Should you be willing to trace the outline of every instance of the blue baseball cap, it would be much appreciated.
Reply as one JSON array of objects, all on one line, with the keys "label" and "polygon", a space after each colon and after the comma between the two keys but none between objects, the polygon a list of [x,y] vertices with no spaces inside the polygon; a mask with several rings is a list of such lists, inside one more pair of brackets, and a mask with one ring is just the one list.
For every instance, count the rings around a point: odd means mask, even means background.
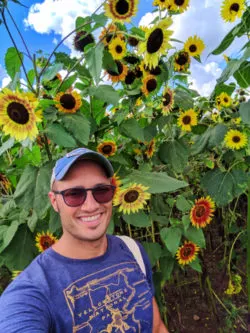
[{"label": "blue baseball cap", "polygon": [[112,177],[114,173],[113,167],[112,166],[109,160],[101,154],[99,153],[86,148],[78,148],[68,153],[63,157],[58,160],[57,161],[54,168],[53,169],[50,184],[51,188],[55,180],[60,181],[58,180],[62,180],[69,170],[74,163],[78,160],[91,160],[97,162],[105,171],[107,175],[107,177]]}]

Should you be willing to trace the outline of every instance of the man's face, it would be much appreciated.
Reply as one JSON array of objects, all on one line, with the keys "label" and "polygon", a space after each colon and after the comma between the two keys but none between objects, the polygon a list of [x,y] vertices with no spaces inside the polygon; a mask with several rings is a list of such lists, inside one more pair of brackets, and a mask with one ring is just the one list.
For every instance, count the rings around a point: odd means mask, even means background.
[{"label": "man's face", "polygon": [[[49,196],[50,200],[53,207],[60,215],[63,231],[63,238],[66,238],[71,241],[77,240],[84,241],[95,241],[101,239],[105,234],[111,218],[112,212],[112,199],[110,202],[102,204],[98,203],[94,198],[91,191],[87,191],[87,196],[85,202],[81,205],[77,207],[70,207],[66,205],[61,194],[56,194],[50,191]],[[90,161],[80,161],[75,163],[62,181],[56,181],[53,186],[53,190],[60,191],[67,189],[76,187],[91,188],[100,185],[110,185],[110,180],[105,174],[103,169],[98,165]]]}]

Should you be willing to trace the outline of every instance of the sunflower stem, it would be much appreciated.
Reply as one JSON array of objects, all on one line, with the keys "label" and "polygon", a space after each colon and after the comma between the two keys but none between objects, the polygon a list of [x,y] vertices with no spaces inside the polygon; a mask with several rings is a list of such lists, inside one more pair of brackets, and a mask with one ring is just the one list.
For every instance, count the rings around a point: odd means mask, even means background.
[{"label": "sunflower stem", "polygon": [[233,250],[235,244],[238,239],[241,235],[241,234],[245,232],[245,230],[242,230],[242,232],[241,230],[235,238],[233,242],[229,253],[229,257],[228,262],[227,269],[230,281],[231,279],[231,262]]},{"label": "sunflower stem", "polygon": [[35,92],[35,91],[30,82],[29,78],[27,74],[26,68],[25,68],[23,60],[17,47],[16,43],[8,26],[5,15],[4,11],[4,7],[1,11],[1,15],[3,20],[4,25],[13,44],[15,48],[22,66],[25,76],[29,86],[29,88],[34,94]]},{"label": "sunflower stem", "polygon": [[248,183],[248,191],[247,195],[248,201],[247,221],[247,258],[247,283],[248,289],[247,287],[248,293],[248,311],[250,311],[250,180]]},{"label": "sunflower stem", "polygon": [[131,225],[130,224],[126,224],[128,225],[129,237],[133,238],[132,235]]}]

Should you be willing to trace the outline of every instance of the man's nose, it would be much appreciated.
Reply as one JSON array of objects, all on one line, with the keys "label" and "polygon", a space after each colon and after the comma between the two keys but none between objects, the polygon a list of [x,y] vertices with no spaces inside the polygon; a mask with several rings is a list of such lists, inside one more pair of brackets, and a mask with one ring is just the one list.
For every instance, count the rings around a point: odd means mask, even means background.
[{"label": "man's nose", "polygon": [[88,190],[86,193],[86,198],[84,202],[81,206],[81,209],[85,210],[92,211],[98,208],[100,204],[96,201],[93,195],[91,190]]}]

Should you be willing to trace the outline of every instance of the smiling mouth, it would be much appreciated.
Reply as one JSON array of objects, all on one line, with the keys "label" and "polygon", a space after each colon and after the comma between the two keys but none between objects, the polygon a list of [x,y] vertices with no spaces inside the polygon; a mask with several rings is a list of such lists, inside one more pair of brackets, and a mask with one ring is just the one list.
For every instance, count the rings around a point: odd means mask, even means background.
[{"label": "smiling mouth", "polygon": [[80,222],[90,222],[98,220],[101,216],[101,213],[91,216],[87,217],[80,217],[78,218],[82,221]]}]

